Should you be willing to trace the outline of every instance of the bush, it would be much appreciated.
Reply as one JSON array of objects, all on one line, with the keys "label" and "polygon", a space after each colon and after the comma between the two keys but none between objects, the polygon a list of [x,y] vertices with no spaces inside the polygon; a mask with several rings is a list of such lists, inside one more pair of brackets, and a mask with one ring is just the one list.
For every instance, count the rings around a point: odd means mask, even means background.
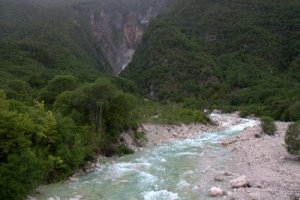
[{"label": "bush", "polygon": [[300,155],[300,121],[297,122],[290,125],[289,126],[285,136],[285,142],[287,151],[292,155]]},{"label": "bush", "polygon": [[295,103],[290,107],[289,112],[290,117],[289,115],[289,117],[291,121],[295,121],[300,120],[300,101]]},{"label": "bush", "polygon": [[201,123],[206,123],[207,121],[206,117],[205,119],[205,115],[202,111],[193,109],[177,108],[175,109],[163,110],[158,118],[153,119],[154,122],[161,123],[173,124],[188,123],[198,122]]},{"label": "bush", "polygon": [[118,146],[115,150],[118,155],[122,155],[133,154],[134,152],[134,150],[133,150],[128,147],[124,145],[119,145],[121,146]]},{"label": "bush", "polygon": [[145,133],[143,132],[134,132],[134,137],[137,139],[145,139]]},{"label": "bush", "polygon": [[274,135],[277,129],[276,130],[276,126],[273,119],[269,117],[262,117],[261,120],[261,127],[264,133],[270,135]]}]

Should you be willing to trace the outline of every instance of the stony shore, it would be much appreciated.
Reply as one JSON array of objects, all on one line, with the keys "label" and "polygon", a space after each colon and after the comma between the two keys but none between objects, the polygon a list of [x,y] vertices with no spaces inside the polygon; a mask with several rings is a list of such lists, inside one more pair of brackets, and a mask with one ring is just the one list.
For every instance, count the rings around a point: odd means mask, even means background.
[{"label": "stony shore", "polygon": [[[300,200],[300,162],[299,158],[292,157],[286,151],[284,141],[284,136],[288,126],[291,123],[283,122],[276,122],[277,130],[275,136],[270,136],[263,134],[259,124],[245,129],[237,134],[226,138],[219,142],[231,151],[233,162],[236,163],[236,171],[232,172],[228,171],[222,171],[216,176],[211,178],[216,182],[216,186],[209,191],[213,199],[250,200],[281,200],[285,199]],[[128,139],[133,137],[127,135],[126,141],[128,146],[137,151],[150,146],[185,138],[191,138],[203,133],[225,130],[234,125],[241,123],[243,119],[239,118],[237,113],[231,114],[223,114],[216,116],[211,116],[212,121],[217,125],[207,125],[195,123],[191,124],[168,125],[144,124],[141,126],[140,131],[145,131],[147,140],[139,147],[135,144],[136,141]],[[220,189],[218,186],[220,182],[228,186]]]},{"label": "stony shore", "polygon": [[141,124],[138,131],[145,133],[145,140],[138,140],[134,139],[133,133],[123,133],[122,136],[125,145],[134,150],[137,151],[143,150],[143,148],[158,145],[164,143],[171,142],[176,140],[196,137],[198,135],[209,132],[213,132],[225,130],[234,125],[241,123],[242,119],[238,117],[238,113],[231,114],[221,114],[217,116],[210,116],[212,124],[205,124],[197,123],[168,125],[170,124],[157,124],[147,123]]},{"label": "stony shore", "polygon": [[[222,188],[226,191],[225,196],[221,195],[220,199],[233,199],[266,200],[270,199],[275,200],[280,200],[287,199],[296,200],[300,199],[300,161],[298,158],[290,156],[286,151],[284,141],[284,137],[289,123],[283,122],[276,122],[277,132],[274,136],[270,136],[263,134],[259,124],[245,129],[236,135],[228,137],[224,140],[220,142],[231,151],[233,159],[236,164],[236,172],[230,172],[231,176],[225,176],[220,173],[219,180],[228,183],[228,188]],[[233,178],[244,176],[245,186],[233,188],[230,182]]]}]

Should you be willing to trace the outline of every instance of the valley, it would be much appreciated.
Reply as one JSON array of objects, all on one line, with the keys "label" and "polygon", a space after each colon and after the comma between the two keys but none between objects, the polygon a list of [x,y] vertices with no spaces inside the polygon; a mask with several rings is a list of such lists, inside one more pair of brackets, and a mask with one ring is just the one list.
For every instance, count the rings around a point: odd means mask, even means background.
[{"label": "valley", "polygon": [[[300,3],[294,0],[276,1],[242,0],[238,1],[224,0],[24,0],[0,0],[0,199],[9,200],[36,199],[120,199],[120,195],[127,199],[206,199],[210,198],[245,199],[299,199],[300,108]],[[232,182],[243,182],[242,186],[232,187]]]}]

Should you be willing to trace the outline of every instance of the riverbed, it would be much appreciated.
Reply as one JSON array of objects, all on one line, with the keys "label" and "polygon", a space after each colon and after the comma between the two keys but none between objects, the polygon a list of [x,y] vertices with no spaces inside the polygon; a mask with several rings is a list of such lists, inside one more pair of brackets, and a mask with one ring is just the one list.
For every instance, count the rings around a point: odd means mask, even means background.
[{"label": "riverbed", "polygon": [[[235,164],[228,149],[221,145],[220,142],[225,137],[235,134],[247,127],[252,126],[258,123],[256,120],[248,119],[239,119],[239,124],[232,125],[224,131],[210,132],[202,134],[192,138],[183,139],[158,145],[159,146],[150,147],[134,154],[118,158],[109,158],[103,163],[98,163],[95,171],[91,173],[78,176],[74,181],[66,181],[39,187],[40,194],[34,197],[39,200],[45,199],[48,200],[73,200],[77,199],[94,200],[136,200],[180,200],[204,199],[208,198],[210,188],[216,184],[213,178],[216,174],[226,170],[232,171],[235,170]],[[232,119],[228,119],[226,123],[233,121],[236,118],[232,117]],[[222,181],[217,185],[222,187]],[[219,118],[219,114],[212,117]],[[223,124],[224,126],[229,124]]]}]

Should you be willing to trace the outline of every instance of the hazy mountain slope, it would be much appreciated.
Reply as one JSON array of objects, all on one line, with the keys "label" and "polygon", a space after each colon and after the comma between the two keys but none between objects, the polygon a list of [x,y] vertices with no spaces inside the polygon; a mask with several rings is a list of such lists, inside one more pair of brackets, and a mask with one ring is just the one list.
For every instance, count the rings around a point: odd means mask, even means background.
[{"label": "hazy mountain slope", "polygon": [[156,98],[177,101],[191,102],[198,107],[213,106],[213,105],[222,106],[226,105],[233,106],[247,107],[246,112],[271,115],[277,118],[284,118],[283,113],[291,105],[300,99],[299,80],[297,73],[300,69],[298,58],[300,50],[300,3],[296,1],[258,1],[254,0],[230,1],[186,0],[188,1],[178,1],[176,5],[157,18],[152,20],[131,62],[121,75],[137,82],[143,94]]},{"label": "hazy mountain slope", "polygon": [[132,1],[125,0],[119,1],[97,0],[85,0],[63,1],[32,0],[16,1],[0,0],[0,40],[31,40],[50,43],[56,45],[66,47],[70,52],[81,60],[93,66],[102,71],[115,74],[118,74],[122,68],[130,61],[136,47],[151,16],[155,16],[173,1],[169,0],[157,1],[159,0],[145,1],[136,0]]}]

